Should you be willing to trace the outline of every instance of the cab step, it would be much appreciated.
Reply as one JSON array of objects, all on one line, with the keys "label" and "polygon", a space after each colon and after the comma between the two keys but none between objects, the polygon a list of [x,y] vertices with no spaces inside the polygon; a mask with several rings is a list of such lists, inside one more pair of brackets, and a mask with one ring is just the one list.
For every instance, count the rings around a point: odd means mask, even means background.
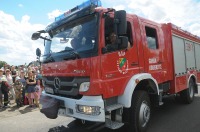
[{"label": "cab step", "polygon": [[106,121],[105,126],[109,128],[114,130],[117,129],[121,128],[124,124],[124,123],[117,122],[115,121],[111,121],[110,119],[106,119]]}]

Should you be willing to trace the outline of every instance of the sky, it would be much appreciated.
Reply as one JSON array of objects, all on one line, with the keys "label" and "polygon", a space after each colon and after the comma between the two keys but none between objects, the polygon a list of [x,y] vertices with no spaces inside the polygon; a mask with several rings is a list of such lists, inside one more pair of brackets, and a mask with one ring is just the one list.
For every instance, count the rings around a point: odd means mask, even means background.
[{"label": "sky", "polygon": [[[36,60],[36,56],[35,52],[36,48],[44,49],[43,40],[39,40],[35,41],[31,40],[31,34],[39,30],[45,29],[46,26],[54,21],[54,18],[64,12],[80,4],[86,0],[36,0],[32,1],[26,0],[0,0],[0,61],[4,61],[11,65],[18,65],[27,64],[32,61]],[[166,23],[170,22],[173,23],[179,27],[190,32],[195,35],[200,36],[200,0],[101,0],[102,6],[107,8],[112,7],[118,10],[125,10],[129,13],[135,14],[142,17],[155,21],[159,23]]]}]

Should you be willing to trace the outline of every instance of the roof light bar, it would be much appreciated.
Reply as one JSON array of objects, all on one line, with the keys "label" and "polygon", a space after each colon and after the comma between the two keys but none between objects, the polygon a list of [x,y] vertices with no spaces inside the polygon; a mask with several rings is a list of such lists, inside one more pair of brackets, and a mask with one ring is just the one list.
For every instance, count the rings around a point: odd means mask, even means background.
[{"label": "roof light bar", "polygon": [[78,11],[79,11],[90,6],[98,7],[101,6],[101,1],[99,0],[86,0],[88,1],[84,2],[81,4],[65,12],[63,12],[65,13],[55,18],[55,21],[58,21],[63,19],[69,16],[70,15],[71,15],[77,12]]}]

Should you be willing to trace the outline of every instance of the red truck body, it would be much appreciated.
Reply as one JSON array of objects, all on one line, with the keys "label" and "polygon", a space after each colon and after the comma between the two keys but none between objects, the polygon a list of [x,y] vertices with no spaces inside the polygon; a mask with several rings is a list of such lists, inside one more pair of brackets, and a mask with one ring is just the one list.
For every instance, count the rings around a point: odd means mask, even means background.
[{"label": "red truck body", "polygon": [[[170,23],[166,24],[161,24],[139,17],[135,15],[127,14],[127,21],[130,21],[131,25],[133,29],[132,36],[134,40],[133,45],[130,50],[124,51],[117,51],[114,53],[107,54],[103,54],[99,51],[99,56],[80,60],[73,60],[65,62],[61,62],[48,64],[44,64],[42,70],[43,76],[90,76],[91,80],[90,89],[86,92],[80,94],[87,95],[103,95],[104,98],[110,98],[110,97],[122,95],[127,84],[130,79],[134,74],[143,73],[150,73],[157,82],[158,84],[170,81],[170,90],[168,91],[171,95],[179,92],[187,88],[187,81],[191,74],[195,75],[197,80],[196,81],[200,82],[200,69],[195,68],[193,69],[188,68],[186,73],[181,76],[176,75],[175,70],[174,55],[173,51],[172,38],[173,34],[197,43],[198,44],[200,43],[200,39],[196,36],[193,35]],[[154,27],[157,31],[158,49],[154,50],[149,49],[147,43],[145,30],[145,26]],[[126,55],[122,56],[128,60],[127,71],[125,74],[120,72],[117,64],[120,58],[120,52]],[[99,41],[99,49],[100,49],[105,46],[104,39],[104,24],[103,19],[100,24]],[[100,8],[98,8],[97,12],[103,10]],[[75,70],[80,70],[79,72],[71,72]],[[151,70],[150,71],[150,67],[156,68]],[[86,71],[82,73],[81,70]]]},{"label": "red truck body", "polygon": [[[44,80],[47,85],[50,80],[56,88],[56,79],[60,78],[62,84],[62,78],[85,77],[89,77],[89,88],[85,91],[79,91],[78,94],[82,96],[77,99],[72,97],[64,96],[61,97],[59,94],[51,94],[46,91],[42,94],[59,100],[64,101],[65,115],[74,117],[78,119],[94,121],[105,122],[107,127],[114,129],[121,127],[120,123],[129,122],[137,124],[136,127],[131,127],[132,130],[144,131],[149,120],[150,110],[149,99],[152,104],[162,104],[162,96],[168,94],[180,94],[183,99],[187,103],[191,103],[194,97],[194,93],[198,90],[197,85],[200,81],[200,38],[170,23],[166,24],[160,24],[140,17],[132,14],[126,14],[127,28],[127,34],[131,47],[130,49],[120,49],[114,52],[102,53],[102,48],[106,47],[106,18],[104,17],[105,13],[109,14],[110,18],[114,18],[115,12],[109,10],[98,6],[94,12],[99,13],[98,34],[98,55],[92,57],[42,64],[42,76],[49,79]],[[101,100],[102,106],[100,106],[102,117],[92,117],[89,115],[82,113],[80,114],[77,109],[77,104],[84,105],[86,105],[88,100],[88,106],[92,106],[96,103],[92,103],[92,97],[98,97],[97,100]],[[119,114],[122,109],[130,111],[132,114],[133,108],[141,108],[139,111],[145,114],[144,119],[138,120],[134,117],[134,121],[126,120],[127,116],[126,114]],[[134,100],[138,98],[144,100],[140,102],[140,106],[137,106]],[[121,117],[112,119],[113,112],[115,114]],[[84,96],[86,101],[82,104],[80,104]],[[136,122],[143,122],[144,122],[143,127]],[[72,101],[76,102],[73,105],[69,106]],[[74,81],[69,81],[71,85]],[[73,114],[68,111],[72,110]],[[107,111],[110,114],[106,114]],[[115,124],[117,121],[119,124]],[[133,111],[137,113],[138,111]],[[113,124],[117,126],[116,128]]]}]

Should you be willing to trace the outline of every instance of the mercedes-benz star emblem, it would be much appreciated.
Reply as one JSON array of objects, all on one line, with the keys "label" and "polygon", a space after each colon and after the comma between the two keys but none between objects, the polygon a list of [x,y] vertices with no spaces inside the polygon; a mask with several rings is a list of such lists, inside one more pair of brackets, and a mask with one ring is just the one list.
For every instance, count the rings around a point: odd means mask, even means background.
[{"label": "mercedes-benz star emblem", "polygon": [[60,80],[57,76],[54,80],[54,86],[56,89],[60,89]]}]

